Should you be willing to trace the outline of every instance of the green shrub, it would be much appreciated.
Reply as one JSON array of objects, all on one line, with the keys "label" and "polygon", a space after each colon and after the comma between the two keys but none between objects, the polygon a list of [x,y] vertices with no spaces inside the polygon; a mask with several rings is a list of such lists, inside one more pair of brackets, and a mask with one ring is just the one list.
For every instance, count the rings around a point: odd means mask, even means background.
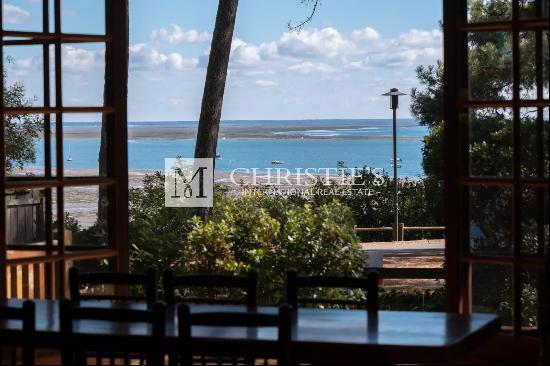
[{"label": "green shrub", "polygon": [[181,268],[183,259],[182,250],[185,245],[188,231],[191,227],[192,210],[184,208],[170,208],[164,207],[164,176],[158,172],[153,175],[146,175],[143,188],[134,188],[129,191],[129,212],[130,216],[129,229],[130,239],[130,260],[131,270],[135,272],[144,272],[149,268],[153,268],[160,272],[168,268],[176,269]]},{"label": "green shrub", "polygon": [[306,204],[295,200],[258,194],[239,197],[229,196],[223,187],[215,187],[215,207],[208,222],[202,222],[192,209],[164,207],[164,177],[159,173],[145,177],[143,188],[131,189],[130,194],[130,223],[131,271],[141,272],[153,267],[160,272],[167,268],[182,272],[226,273],[243,274],[252,269],[257,269],[259,278],[259,302],[266,304],[274,304],[283,300],[284,276],[286,269],[293,268],[302,274],[320,274],[360,275],[364,264],[353,229],[355,220],[349,208],[336,200],[317,205]]},{"label": "green shrub", "polygon": [[431,290],[421,291],[417,289],[389,290],[381,289],[379,295],[379,306],[381,310],[402,311],[444,311],[445,297],[445,289],[443,287],[435,290]]},{"label": "green shrub", "polygon": [[[346,194],[332,197],[324,195],[317,195],[317,189],[311,189],[312,194],[308,197],[291,197],[295,201],[308,202],[316,206],[330,203],[336,199],[351,210],[353,220],[358,227],[374,228],[391,226],[394,220],[394,194],[393,179],[386,174],[378,175],[368,167],[355,171],[356,176],[354,180],[356,185]],[[399,221],[407,226],[439,226],[443,225],[442,206],[442,186],[440,182],[429,179],[417,178],[398,178],[399,198]],[[370,232],[362,235],[361,240],[367,242],[392,241],[392,232]],[[441,238],[442,233],[426,231],[424,232],[406,232],[406,240],[413,240]],[[340,162],[339,167],[346,174],[351,174],[351,170],[345,168],[344,163]],[[321,182],[314,188],[325,188]],[[337,184],[333,182],[332,187],[337,188]]]},{"label": "green shrub", "polygon": [[258,194],[239,198],[227,196],[221,196],[209,221],[204,223],[198,218],[193,218],[193,227],[188,236],[188,242],[184,250],[185,270],[196,272],[224,272],[243,273],[251,269],[257,269],[259,273],[259,302],[273,304],[281,301],[283,297],[284,274],[287,269],[294,268],[301,274],[316,275],[330,274],[349,275],[360,275],[364,264],[353,229],[353,218],[349,209],[337,201],[318,206],[304,205],[282,198],[273,198]]}]

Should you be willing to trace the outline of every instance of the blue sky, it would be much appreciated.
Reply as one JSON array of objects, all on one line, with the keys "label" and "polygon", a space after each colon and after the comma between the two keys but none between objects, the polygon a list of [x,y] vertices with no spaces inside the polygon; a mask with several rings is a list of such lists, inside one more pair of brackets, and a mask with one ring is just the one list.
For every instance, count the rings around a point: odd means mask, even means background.
[{"label": "blue sky", "polygon": [[[441,0],[396,0],[383,2],[362,0],[323,0],[314,20],[301,33],[289,32],[286,25],[289,20],[299,21],[308,15],[309,9],[295,0],[240,0],[223,113],[223,119],[307,119],[330,118],[380,118],[388,116],[388,102],[379,96],[393,86],[407,92],[417,84],[414,71],[417,65],[435,63],[442,55],[442,36],[438,26],[441,16]],[[130,35],[129,118],[134,121],[165,120],[198,120],[210,43],[217,7],[217,0],[167,0],[157,1],[131,0]],[[64,103],[68,105],[101,105],[104,51],[101,44],[64,46]],[[101,33],[104,29],[102,0],[63,0],[63,32]],[[15,60],[9,67],[9,80],[25,82],[30,96],[36,96],[35,104],[42,104],[40,74],[42,50],[38,47],[24,47],[7,51]],[[41,28],[40,0],[4,0],[4,23],[12,29],[37,30]],[[399,114],[406,118],[409,114],[407,97]]]}]

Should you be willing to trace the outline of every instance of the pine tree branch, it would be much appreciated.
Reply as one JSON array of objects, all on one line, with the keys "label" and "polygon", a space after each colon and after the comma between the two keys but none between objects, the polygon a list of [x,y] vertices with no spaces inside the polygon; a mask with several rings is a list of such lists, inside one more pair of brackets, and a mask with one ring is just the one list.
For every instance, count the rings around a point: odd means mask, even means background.
[{"label": "pine tree branch", "polygon": [[311,22],[315,15],[318,9],[321,4],[321,0],[300,0],[300,3],[305,5],[308,6],[311,4],[313,4],[312,10],[310,14],[306,19],[295,25],[292,24],[292,20],[287,23],[289,31],[294,31],[301,32],[305,26],[306,25]]}]

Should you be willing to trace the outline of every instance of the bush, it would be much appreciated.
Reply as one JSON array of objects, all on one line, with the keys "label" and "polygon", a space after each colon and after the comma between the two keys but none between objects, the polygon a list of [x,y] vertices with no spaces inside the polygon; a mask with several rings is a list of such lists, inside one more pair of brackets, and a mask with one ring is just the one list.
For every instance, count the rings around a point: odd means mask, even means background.
[{"label": "bush", "polygon": [[422,291],[416,289],[392,290],[387,290],[381,289],[379,295],[379,305],[381,310],[402,311],[444,311],[445,297],[445,289],[443,287],[438,289]]},{"label": "bush", "polygon": [[179,272],[195,272],[244,274],[251,269],[257,269],[259,278],[259,302],[266,304],[274,304],[283,300],[284,274],[288,268],[295,268],[299,273],[308,275],[319,274],[360,275],[364,264],[353,229],[355,220],[349,208],[337,201],[316,205],[307,204],[289,199],[269,197],[261,194],[239,197],[228,196],[222,187],[216,187],[215,198],[215,207],[208,222],[203,222],[189,209],[164,207],[164,177],[159,173],[145,177],[144,187],[130,190],[130,220],[131,270],[139,273],[151,267],[159,271],[169,268]]},{"label": "bush", "polygon": [[294,268],[301,274],[312,275],[360,275],[364,264],[358,245],[358,240],[353,231],[353,218],[349,209],[337,201],[317,206],[299,204],[287,199],[268,197],[258,194],[239,198],[227,196],[221,196],[209,221],[204,223],[198,218],[193,218],[193,228],[188,236],[188,242],[184,250],[186,261],[185,270],[195,272],[224,272],[243,273],[254,268],[259,271],[259,298],[261,303],[274,304],[283,300],[284,274],[287,269]]},{"label": "bush", "polygon": [[[386,174],[382,176],[376,174],[371,169],[365,168],[355,172],[355,190],[350,190],[350,194],[331,197],[316,194],[317,190],[313,189],[313,194],[306,198],[293,197],[294,200],[308,202],[314,205],[327,204],[336,199],[351,210],[355,224],[359,227],[374,228],[391,226],[394,220],[394,194],[393,179]],[[442,186],[440,182],[423,178],[414,179],[406,178],[398,178],[399,198],[399,221],[407,226],[439,226],[443,224],[442,207]],[[362,236],[362,240],[367,242],[384,241],[391,241],[392,232],[371,232]],[[407,232],[406,240],[413,240],[441,238],[441,233],[428,231],[424,232]],[[342,161],[339,167],[346,174],[352,173],[345,168]],[[337,183],[333,183],[333,187],[337,187]],[[321,188],[321,182],[316,186]]]},{"label": "bush", "polygon": [[144,188],[132,188],[129,193],[129,209],[130,221],[129,225],[130,257],[130,264],[132,272],[145,272],[148,268],[153,268],[160,272],[166,269],[177,269],[182,268],[184,259],[182,250],[186,243],[187,235],[191,227],[192,210],[184,208],[170,208],[164,207],[164,177],[160,172],[144,177]]}]

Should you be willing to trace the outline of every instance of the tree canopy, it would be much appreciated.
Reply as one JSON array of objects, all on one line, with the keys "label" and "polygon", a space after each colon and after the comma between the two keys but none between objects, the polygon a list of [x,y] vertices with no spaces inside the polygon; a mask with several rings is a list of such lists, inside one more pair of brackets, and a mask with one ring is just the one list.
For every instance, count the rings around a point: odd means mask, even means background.
[{"label": "tree canopy", "polygon": [[[26,164],[36,162],[36,157],[35,140],[41,136],[42,124],[42,118],[37,115],[5,115],[4,119],[5,127],[6,170],[8,173],[16,169],[22,169]],[[27,99],[25,86],[21,82],[16,82],[12,84],[7,84],[7,73],[4,69],[3,81],[4,101],[6,107],[31,107],[33,100],[28,98]]]}]

